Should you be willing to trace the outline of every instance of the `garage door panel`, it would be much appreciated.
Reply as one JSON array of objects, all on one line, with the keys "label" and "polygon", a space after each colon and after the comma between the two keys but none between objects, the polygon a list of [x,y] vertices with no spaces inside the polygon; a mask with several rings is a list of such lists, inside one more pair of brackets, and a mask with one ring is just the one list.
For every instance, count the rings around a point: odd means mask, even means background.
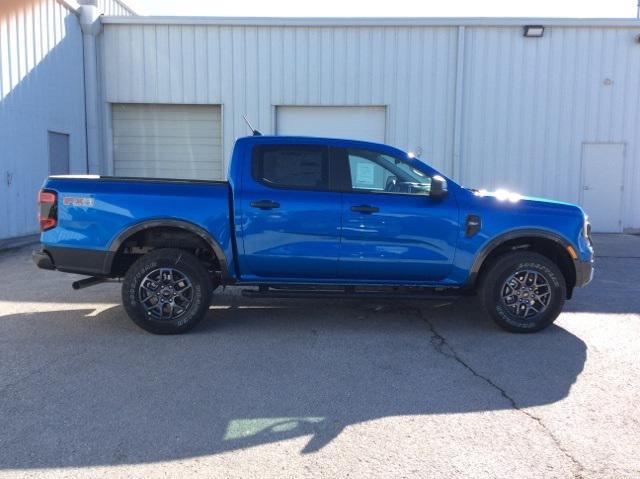
[{"label": "garage door panel", "polygon": [[219,106],[203,105],[160,105],[121,104],[113,106],[113,116],[114,173],[119,176],[128,176],[195,179],[224,179],[222,152],[221,123],[221,110]]},{"label": "garage door panel", "polygon": [[147,152],[143,154],[132,153],[132,155],[125,160],[116,160],[114,164],[118,166],[142,167],[146,164],[163,163],[169,165],[178,163],[187,166],[191,163],[201,163],[203,166],[207,164],[209,169],[215,169],[220,165],[215,165],[211,163],[211,155],[207,155],[195,154],[187,155],[180,153],[170,153],[159,151],[157,152]]},{"label": "garage door panel", "polygon": [[137,119],[133,118],[116,118],[118,121],[118,125],[125,125],[129,127],[137,125],[141,125],[141,126],[154,124],[161,125],[183,124],[196,125],[211,125],[218,126],[220,122],[210,118],[208,119],[182,118],[173,118],[169,119],[165,118],[141,118]]},{"label": "garage door panel", "polygon": [[[185,179],[202,180],[213,179],[211,178],[203,178],[202,173],[198,170],[195,169],[191,170],[183,170],[178,178],[176,177],[174,168],[157,168],[145,170],[128,168],[124,168],[118,171],[118,176],[123,177],[139,177],[152,178],[175,179]],[[213,173],[216,175],[220,175],[222,171],[218,171]]]},{"label": "garage door panel", "polygon": [[203,105],[179,105],[173,104],[169,105],[155,104],[114,104],[112,116],[116,119],[139,119],[143,120],[150,119],[156,119],[161,121],[180,120],[211,120],[211,108],[219,109],[219,106]]},{"label": "garage door panel", "polygon": [[[116,165],[119,173],[126,171],[129,173],[125,176],[137,176],[131,173],[137,171],[150,175],[150,177],[155,177],[154,172],[158,172],[162,170],[166,171],[168,170],[175,171],[175,167],[172,161],[161,161],[151,164],[149,162],[143,163],[129,163]],[[207,162],[191,162],[183,168],[182,173],[190,171],[197,172],[201,172],[203,168],[205,168],[215,174],[221,174],[222,172],[221,168],[217,167],[211,168]],[[167,178],[166,175],[161,178]],[[168,176],[172,178],[176,176]]]},{"label": "garage door panel", "polygon": [[[128,160],[133,161],[144,159],[150,161],[157,157],[154,155],[184,156],[185,151],[189,151],[189,147],[194,149],[188,153],[194,158],[201,157],[210,161],[211,157],[217,154],[218,147],[211,145],[123,145],[119,145],[118,149],[121,155],[125,154],[136,155]],[[161,159],[159,156],[157,159]]]},{"label": "garage door panel", "polygon": [[347,138],[384,143],[386,126],[386,107],[382,106],[278,106],[276,112],[277,133],[281,135],[296,135]]},{"label": "garage door panel", "polygon": [[140,138],[141,137],[131,137],[121,136],[114,139],[114,145],[123,146],[131,146],[136,145],[141,147],[158,146],[168,147],[173,146],[179,147],[191,145],[204,145],[214,147],[220,147],[222,144],[221,139],[217,138],[190,138],[186,136],[184,137],[158,137],[152,136]]},{"label": "garage door panel", "polygon": [[166,122],[150,124],[138,123],[119,124],[114,130],[114,135],[121,137],[141,137],[148,138],[152,137],[175,138],[205,138],[213,133],[213,131],[219,130],[219,126],[214,123],[207,123],[201,122],[197,125],[192,122],[172,121],[174,122]]},{"label": "garage door panel", "polygon": [[[129,168],[133,169],[137,168],[148,169],[153,169],[154,167],[163,168],[172,168],[176,160],[176,159],[167,157],[158,159],[152,164],[147,161],[142,160],[138,161],[121,162],[117,162],[116,165],[119,168]],[[189,158],[189,165],[193,165],[196,167],[205,167],[215,170],[221,169],[217,166],[211,167],[209,159],[193,159]],[[182,159],[178,158],[178,162]]]}]

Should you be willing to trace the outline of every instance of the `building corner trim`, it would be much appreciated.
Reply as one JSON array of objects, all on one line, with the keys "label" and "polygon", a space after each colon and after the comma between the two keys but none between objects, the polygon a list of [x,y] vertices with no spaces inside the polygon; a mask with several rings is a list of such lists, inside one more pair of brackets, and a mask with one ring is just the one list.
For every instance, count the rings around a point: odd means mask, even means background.
[{"label": "building corner trim", "polygon": [[97,50],[97,37],[102,31],[102,24],[97,5],[95,0],[81,5],[79,11],[80,24],[83,35],[83,55],[84,77],[86,136],[87,173],[99,173],[101,161],[100,116]]}]

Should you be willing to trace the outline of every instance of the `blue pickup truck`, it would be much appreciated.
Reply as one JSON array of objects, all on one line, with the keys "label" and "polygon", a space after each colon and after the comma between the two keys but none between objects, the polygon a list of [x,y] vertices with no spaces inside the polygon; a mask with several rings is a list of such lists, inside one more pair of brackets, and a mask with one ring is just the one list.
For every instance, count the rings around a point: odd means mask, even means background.
[{"label": "blue pickup truck", "polygon": [[489,315],[503,328],[513,332],[535,332],[553,323],[575,287],[585,286],[593,276],[593,254],[588,219],[579,206],[500,191],[492,193],[462,187],[408,153],[386,145],[358,141],[308,137],[250,136],[236,140],[227,182],[87,176],[53,176],[47,179],[39,195],[41,247],[32,254],[38,267],[90,276],[73,284],[76,289],[114,278],[123,278],[122,299],[127,313],[138,326],[157,334],[181,333],[193,327],[206,314],[217,286],[244,286],[243,294],[255,297],[395,297],[425,299],[476,294]]}]

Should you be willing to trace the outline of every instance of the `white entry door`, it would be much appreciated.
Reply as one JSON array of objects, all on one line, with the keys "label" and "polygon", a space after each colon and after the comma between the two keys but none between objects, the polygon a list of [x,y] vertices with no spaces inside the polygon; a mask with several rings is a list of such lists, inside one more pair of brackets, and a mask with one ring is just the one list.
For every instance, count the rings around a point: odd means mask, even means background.
[{"label": "white entry door", "polygon": [[582,153],[582,207],[588,215],[594,232],[622,232],[622,209],[624,150],[624,144],[584,143]]},{"label": "white entry door", "polygon": [[276,112],[276,119],[277,135],[293,135],[344,138],[384,143],[385,139],[386,119],[386,108],[381,106],[278,106]]}]

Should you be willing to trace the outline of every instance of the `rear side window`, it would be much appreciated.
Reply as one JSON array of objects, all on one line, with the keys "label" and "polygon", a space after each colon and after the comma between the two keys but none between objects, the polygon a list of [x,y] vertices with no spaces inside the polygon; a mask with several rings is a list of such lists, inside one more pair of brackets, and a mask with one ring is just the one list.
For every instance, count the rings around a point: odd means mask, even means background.
[{"label": "rear side window", "polygon": [[272,187],[319,190],[329,190],[329,161],[328,150],[327,146],[311,145],[261,145],[254,148],[252,172],[254,179]]}]

